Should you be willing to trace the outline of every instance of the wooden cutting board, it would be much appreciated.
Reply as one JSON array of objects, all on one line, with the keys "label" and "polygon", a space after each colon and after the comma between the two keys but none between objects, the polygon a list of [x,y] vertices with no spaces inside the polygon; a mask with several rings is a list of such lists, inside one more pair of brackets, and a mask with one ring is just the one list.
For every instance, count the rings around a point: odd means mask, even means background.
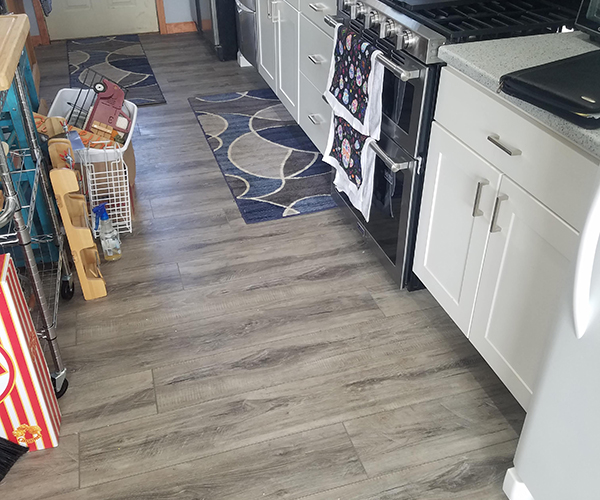
[{"label": "wooden cutting board", "polygon": [[25,14],[0,16],[0,54],[3,54],[0,58],[0,91],[4,91],[9,89],[12,83],[16,69],[28,35],[30,26],[28,16]]}]

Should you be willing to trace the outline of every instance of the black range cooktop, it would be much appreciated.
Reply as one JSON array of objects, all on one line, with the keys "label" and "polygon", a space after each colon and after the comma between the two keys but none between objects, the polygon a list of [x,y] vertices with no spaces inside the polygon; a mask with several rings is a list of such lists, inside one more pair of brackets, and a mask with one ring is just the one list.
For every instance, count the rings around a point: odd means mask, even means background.
[{"label": "black range cooktop", "polygon": [[446,37],[450,43],[454,43],[517,36],[558,32],[564,26],[573,27],[577,14],[576,9],[569,7],[570,3],[562,1],[560,5],[550,0],[383,0],[387,3]]}]

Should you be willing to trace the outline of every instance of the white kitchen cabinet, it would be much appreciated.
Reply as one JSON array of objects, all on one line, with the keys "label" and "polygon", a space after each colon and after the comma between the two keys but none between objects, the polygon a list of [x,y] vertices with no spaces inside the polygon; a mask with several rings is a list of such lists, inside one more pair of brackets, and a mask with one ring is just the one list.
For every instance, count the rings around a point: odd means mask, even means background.
[{"label": "white kitchen cabinet", "polygon": [[333,47],[332,30],[323,20],[325,15],[336,13],[336,0],[311,1],[307,0],[258,0],[259,35],[258,60],[258,71],[288,110],[322,152],[326,144],[331,112],[327,105],[321,101],[321,96],[325,89]]},{"label": "white kitchen cabinet", "polygon": [[286,107],[295,120],[298,121],[298,91],[299,69],[299,12],[285,1],[274,2],[277,10],[277,32],[278,52],[277,95]]},{"label": "white kitchen cabinet", "polygon": [[327,88],[333,50],[333,39],[303,15],[300,17],[300,60],[299,64],[301,73],[323,94]]},{"label": "white kitchen cabinet", "polygon": [[548,338],[553,329],[560,300],[565,288],[569,284],[568,277],[577,252],[578,234],[575,230],[508,178],[503,176],[496,204],[496,214],[489,238],[470,333],[470,340],[523,407],[527,408],[545,352]]},{"label": "white kitchen cabinet", "polygon": [[501,176],[498,171],[439,125],[434,123],[431,137],[427,168],[423,193],[414,265],[414,271],[464,333],[468,335],[485,250],[493,207]]},{"label": "white kitchen cabinet", "polygon": [[300,76],[299,115],[298,121],[300,126],[322,154],[325,152],[331,123],[332,111],[328,103],[321,98],[322,91],[318,90],[301,72]]},{"label": "white kitchen cabinet", "polygon": [[257,10],[258,10],[258,60],[258,72],[275,92],[277,88],[278,39],[277,22],[274,0],[258,0]]},{"label": "white kitchen cabinet", "polygon": [[482,355],[523,407],[527,409],[547,346],[548,333],[552,330],[560,297],[568,283],[572,263],[576,256],[579,233],[598,183],[598,162],[475,82],[449,68],[443,68],[426,170],[415,255],[414,271]]}]

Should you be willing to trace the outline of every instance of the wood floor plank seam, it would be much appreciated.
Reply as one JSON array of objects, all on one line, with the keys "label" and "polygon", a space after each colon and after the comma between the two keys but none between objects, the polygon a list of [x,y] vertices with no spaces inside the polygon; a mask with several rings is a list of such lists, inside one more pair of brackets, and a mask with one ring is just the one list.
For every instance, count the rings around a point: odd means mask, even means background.
[{"label": "wood floor plank seam", "polygon": [[[404,467],[381,474],[370,477],[341,486],[332,488],[308,495],[297,497],[293,500],[309,500],[315,496],[330,492],[334,492],[339,489],[351,487],[351,486],[370,482],[374,482],[380,479],[402,472],[407,472],[424,466],[442,462],[452,457],[461,455],[461,453],[438,459],[427,462]],[[472,451],[479,451],[517,441],[516,439],[511,439],[505,441],[496,443],[479,448]],[[343,500],[341,497],[336,500]]]},{"label": "wood floor plank seam", "polygon": [[357,457],[358,457],[359,463],[360,463],[364,473],[367,477],[368,478],[370,477],[365,467],[362,459],[347,429],[345,421],[342,421],[341,424],[342,424],[346,434]]},{"label": "wood floor plank seam", "polygon": [[78,488],[76,489],[81,489],[81,432],[77,432],[78,444]]}]

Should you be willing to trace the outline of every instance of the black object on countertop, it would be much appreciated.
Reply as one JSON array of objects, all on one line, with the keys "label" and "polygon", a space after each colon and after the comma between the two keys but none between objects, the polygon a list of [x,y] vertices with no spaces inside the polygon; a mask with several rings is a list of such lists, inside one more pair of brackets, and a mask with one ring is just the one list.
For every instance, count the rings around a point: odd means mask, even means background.
[{"label": "black object on countertop", "polygon": [[518,98],[548,111],[586,129],[600,129],[600,50],[596,50],[581,55],[514,72],[500,77],[500,90],[507,94]]}]

